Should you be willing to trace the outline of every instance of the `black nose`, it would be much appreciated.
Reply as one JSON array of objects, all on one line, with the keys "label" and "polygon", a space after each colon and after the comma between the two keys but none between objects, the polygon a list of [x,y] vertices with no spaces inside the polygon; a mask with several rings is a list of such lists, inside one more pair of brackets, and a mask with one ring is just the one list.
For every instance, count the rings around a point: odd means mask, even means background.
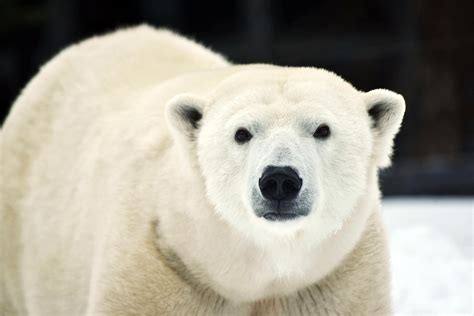
[{"label": "black nose", "polygon": [[298,194],[302,185],[302,180],[293,168],[289,167],[283,167],[269,166],[264,171],[259,181],[259,187],[263,197],[269,200],[290,200],[295,198]]}]

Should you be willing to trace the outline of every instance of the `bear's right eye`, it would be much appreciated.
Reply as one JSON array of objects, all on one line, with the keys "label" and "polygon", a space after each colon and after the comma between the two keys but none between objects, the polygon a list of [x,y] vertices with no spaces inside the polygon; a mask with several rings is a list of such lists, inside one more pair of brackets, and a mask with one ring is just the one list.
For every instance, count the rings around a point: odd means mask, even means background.
[{"label": "bear's right eye", "polygon": [[246,129],[244,128],[240,128],[236,131],[235,136],[235,141],[240,144],[242,144],[247,142],[252,138],[252,134]]}]

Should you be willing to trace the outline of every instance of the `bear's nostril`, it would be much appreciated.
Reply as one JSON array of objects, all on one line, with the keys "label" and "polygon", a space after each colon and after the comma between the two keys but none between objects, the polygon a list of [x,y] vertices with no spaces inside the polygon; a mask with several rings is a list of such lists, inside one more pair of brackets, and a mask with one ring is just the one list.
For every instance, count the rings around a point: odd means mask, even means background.
[{"label": "bear's nostril", "polygon": [[278,185],[276,181],[272,179],[267,179],[260,187],[263,195],[271,195],[278,190]]},{"label": "bear's nostril", "polygon": [[294,170],[290,167],[280,167],[270,166],[266,168],[259,181],[260,190],[264,198],[271,200],[288,200],[296,198],[301,188],[302,180]]},{"label": "bear's nostril", "polygon": [[291,180],[287,180],[283,182],[283,191],[285,194],[289,194],[295,191],[295,190],[299,190],[299,188],[298,184]]}]

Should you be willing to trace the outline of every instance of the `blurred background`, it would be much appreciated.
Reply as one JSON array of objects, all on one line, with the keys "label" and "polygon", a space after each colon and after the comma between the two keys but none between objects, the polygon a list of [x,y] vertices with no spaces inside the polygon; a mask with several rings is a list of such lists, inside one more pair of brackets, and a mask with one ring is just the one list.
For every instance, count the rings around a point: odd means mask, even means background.
[{"label": "blurred background", "polygon": [[68,45],[90,36],[141,23],[167,27],[189,36],[222,53],[235,63],[272,63],[281,65],[322,67],[335,72],[363,91],[383,87],[403,94],[407,103],[407,111],[401,131],[396,141],[394,167],[382,173],[382,184],[385,195],[474,195],[474,18],[474,1],[410,0],[389,1],[379,0],[291,0],[205,0],[201,1],[181,0],[139,0],[133,1],[113,0],[0,0],[0,119],[3,120],[16,96],[41,65]]},{"label": "blurred background", "polygon": [[293,66],[317,66],[333,71],[364,91],[382,87],[401,93],[406,98],[407,110],[402,129],[396,140],[394,166],[381,174],[383,193],[390,198],[384,200],[384,213],[391,244],[395,311],[400,314],[473,315],[473,287],[474,119],[474,1],[410,0],[387,1],[383,0],[273,0],[154,0],[103,0],[0,0],[0,123],[5,118],[14,99],[40,66],[68,45],[90,36],[141,23],[170,28],[190,37],[223,54],[236,63],[270,63]]}]

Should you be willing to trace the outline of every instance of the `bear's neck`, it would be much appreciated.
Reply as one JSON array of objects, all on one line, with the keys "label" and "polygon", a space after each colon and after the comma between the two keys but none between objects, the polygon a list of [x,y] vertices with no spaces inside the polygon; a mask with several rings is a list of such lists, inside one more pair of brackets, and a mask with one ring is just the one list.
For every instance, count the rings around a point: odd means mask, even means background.
[{"label": "bear's neck", "polygon": [[208,286],[203,284],[193,271],[189,270],[180,257],[173,250],[159,246],[163,255],[167,262],[180,277],[196,291],[196,295],[204,297],[202,309],[218,312],[228,310],[229,307],[248,310],[251,315],[269,315],[285,313],[291,315],[296,315],[300,313],[328,315],[335,314],[363,314],[369,311],[373,314],[390,314],[390,289],[385,285],[389,283],[388,252],[379,210],[374,210],[368,219],[366,228],[357,244],[337,267],[323,278],[316,282],[284,296],[276,296],[264,298],[252,303],[238,303],[219,294]]}]

